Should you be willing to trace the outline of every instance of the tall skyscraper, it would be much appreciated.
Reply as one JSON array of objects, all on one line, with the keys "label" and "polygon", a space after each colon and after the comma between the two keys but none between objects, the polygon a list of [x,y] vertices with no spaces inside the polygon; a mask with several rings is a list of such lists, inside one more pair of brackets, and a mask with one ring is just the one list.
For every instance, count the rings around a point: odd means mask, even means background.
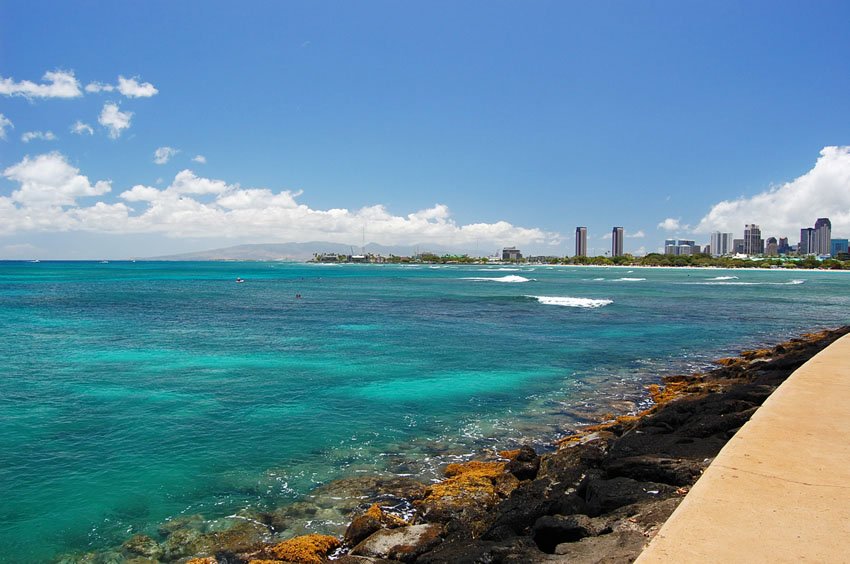
[{"label": "tall skyscraper", "polygon": [[764,253],[764,240],[762,239],[759,225],[753,224],[745,224],[744,239],[744,253],[748,255],[758,255]]},{"label": "tall skyscraper", "polygon": [[624,231],[623,227],[619,227],[615,226],[612,231],[612,256],[615,257],[619,256],[623,256],[624,252],[623,248]]},{"label": "tall skyscraper", "polygon": [[790,246],[787,237],[780,237],[778,242],[778,246],[777,251],[780,255],[787,255],[790,251]]},{"label": "tall skyscraper", "polygon": [[813,238],[814,248],[813,253],[819,256],[830,255],[831,253],[831,221],[827,218],[818,218],[814,226],[814,234]]},{"label": "tall skyscraper", "polygon": [[798,246],[798,254],[802,256],[808,255],[814,253],[814,228],[802,228],[800,234],[800,242]]},{"label": "tall skyscraper", "polygon": [[575,256],[587,256],[587,228],[583,226],[576,228]]},{"label": "tall skyscraper", "polygon": [[722,233],[718,231],[711,234],[710,241],[710,248],[712,256],[718,257],[734,253],[734,237],[733,233]]}]

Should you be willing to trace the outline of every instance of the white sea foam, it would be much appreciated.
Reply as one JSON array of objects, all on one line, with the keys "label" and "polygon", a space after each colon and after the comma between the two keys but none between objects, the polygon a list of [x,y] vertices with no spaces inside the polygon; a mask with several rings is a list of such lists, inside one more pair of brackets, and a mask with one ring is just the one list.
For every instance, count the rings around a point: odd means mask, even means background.
[{"label": "white sea foam", "polygon": [[466,277],[461,279],[467,280],[482,281],[486,281],[506,283],[519,283],[532,281],[535,279],[531,279],[516,275],[508,275],[501,277],[497,278],[483,277]]},{"label": "white sea foam", "polygon": [[786,282],[753,282],[731,281],[712,281],[702,282],[686,283],[684,284],[699,285],[710,285],[733,286],[750,286],[771,285],[775,286],[796,285],[804,284],[806,281],[802,279],[794,279]]},{"label": "white sea foam", "polygon": [[625,281],[629,282],[638,281],[644,281],[647,279],[645,278],[621,277],[623,278],[619,278],[612,280],[615,281]]},{"label": "white sea foam", "polygon": [[569,307],[588,308],[599,308],[613,303],[613,301],[608,299],[597,299],[570,297],[548,296],[526,296],[526,297],[538,300],[539,303],[546,305],[553,305]]},{"label": "white sea foam", "polygon": [[716,281],[725,280],[729,280],[738,279],[738,277],[736,276],[719,276],[709,279],[710,280],[718,280]]},{"label": "white sea foam", "polygon": [[495,271],[519,271],[522,269],[518,268],[505,267],[502,267],[498,268],[481,268],[476,270],[481,271],[492,272]]},{"label": "white sea foam", "polygon": [[595,281],[603,281],[606,279],[601,277],[599,278],[595,278],[591,280]]}]

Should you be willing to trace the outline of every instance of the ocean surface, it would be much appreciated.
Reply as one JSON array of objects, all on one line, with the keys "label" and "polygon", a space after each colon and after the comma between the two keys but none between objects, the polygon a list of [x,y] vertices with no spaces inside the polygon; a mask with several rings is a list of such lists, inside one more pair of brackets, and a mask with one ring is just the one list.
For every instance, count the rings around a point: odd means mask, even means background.
[{"label": "ocean surface", "polygon": [[[532,440],[542,449],[560,435],[603,415],[639,409],[647,400],[643,387],[665,375],[703,368],[716,358],[760,345],[773,344],[806,331],[846,324],[850,316],[850,272],[549,267],[336,265],[268,263],[63,262],[0,262],[0,561],[45,563],[63,554],[115,547],[136,532],[155,534],[158,524],[181,515],[201,514],[211,521],[248,509],[264,510],[290,504],[336,478],[381,473],[433,478],[442,463]],[[337,530],[343,517],[302,524],[304,530]]]}]

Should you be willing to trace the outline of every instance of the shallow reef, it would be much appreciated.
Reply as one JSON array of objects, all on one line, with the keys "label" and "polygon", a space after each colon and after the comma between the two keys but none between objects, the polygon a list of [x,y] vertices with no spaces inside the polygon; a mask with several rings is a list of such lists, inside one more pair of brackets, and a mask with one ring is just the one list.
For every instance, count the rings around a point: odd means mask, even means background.
[{"label": "shallow reef", "polygon": [[[664,377],[662,384],[647,387],[654,404],[646,410],[588,426],[558,441],[552,451],[538,454],[531,446],[485,455],[481,459],[446,465],[443,479],[429,485],[407,477],[364,476],[339,480],[318,488],[309,500],[267,512],[246,512],[230,519],[229,525],[212,530],[200,515],[187,516],[161,524],[157,537],[136,534],[114,550],[62,557],[62,564],[152,563],[215,564],[327,563],[356,564],[396,562],[438,563],[631,562],[636,558],[722,447],[794,370],[850,330],[850,326],[801,336],[771,348],[745,351],[738,357],[717,360],[715,369],[695,374]],[[294,524],[306,518],[339,521],[340,536],[301,533],[307,532]]]}]

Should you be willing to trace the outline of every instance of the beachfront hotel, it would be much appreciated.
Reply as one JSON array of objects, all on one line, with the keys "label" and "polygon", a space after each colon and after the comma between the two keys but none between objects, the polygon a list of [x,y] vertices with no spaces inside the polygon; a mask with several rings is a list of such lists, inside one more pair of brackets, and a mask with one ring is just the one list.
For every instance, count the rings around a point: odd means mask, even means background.
[{"label": "beachfront hotel", "polygon": [[623,227],[615,226],[612,231],[612,256],[615,257],[619,256],[623,256],[624,252],[623,249],[624,229]]},{"label": "beachfront hotel", "polygon": [[575,256],[587,256],[587,227],[581,226],[576,228]]}]

